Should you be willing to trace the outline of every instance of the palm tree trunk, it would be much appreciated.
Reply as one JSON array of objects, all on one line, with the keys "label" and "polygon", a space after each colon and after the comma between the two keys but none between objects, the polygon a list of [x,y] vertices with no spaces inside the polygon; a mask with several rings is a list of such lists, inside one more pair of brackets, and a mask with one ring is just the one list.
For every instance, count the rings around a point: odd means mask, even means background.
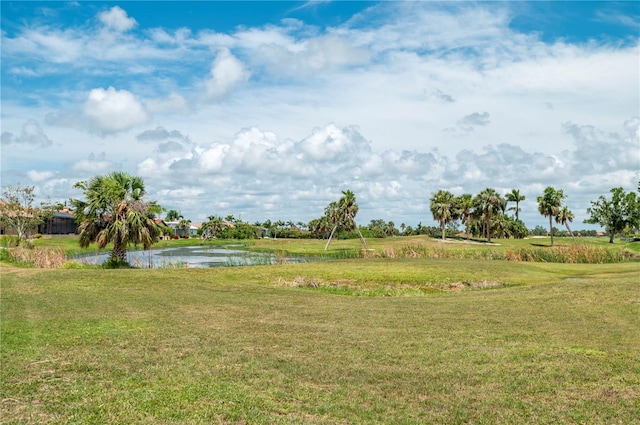
[{"label": "palm tree trunk", "polygon": [[576,239],[570,228],[568,223],[565,223],[565,225],[568,231],[572,238],[573,238],[574,244],[578,244],[577,243]]},{"label": "palm tree trunk", "polygon": [[551,245],[552,248],[554,244],[553,234],[552,221],[552,217],[550,214],[549,219],[550,227]]},{"label": "palm tree trunk", "polygon": [[352,221],[355,228],[358,234],[364,250],[366,251],[367,247],[366,242],[357,225],[354,219],[352,217]]},{"label": "palm tree trunk", "polygon": [[333,228],[330,234],[329,238],[325,247],[324,251],[327,251],[330,243],[335,231],[337,228],[338,227],[336,223]]},{"label": "palm tree trunk", "polygon": [[121,263],[125,263],[126,261],[126,250],[124,246],[120,243],[115,242],[117,243],[114,243],[114,247],[111,252],[111,259],[116,262]]},{"label": "palm tree trunk", "polygon": [[445,239],[446,234],[444,221],[441,221],[441,226],[442,236],[442,240],[446,240]]}]

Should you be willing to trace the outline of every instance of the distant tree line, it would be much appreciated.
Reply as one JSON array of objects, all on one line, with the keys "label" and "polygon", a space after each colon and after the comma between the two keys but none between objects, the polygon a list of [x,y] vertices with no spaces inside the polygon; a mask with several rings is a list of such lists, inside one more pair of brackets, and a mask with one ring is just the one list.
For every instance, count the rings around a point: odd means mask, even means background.
[{"label": "distant tree line", "polygon": [[[563,203],[566,196],[562,190],[547,187],[537,199],[539,213],[549,220],[549,230],[538,225],[530,231],[519,218],[520,203],[527,198],[517,189],[513,189],[503,197],[494,188],[487,188],[475,195],[465,194],[457,196],[446,190],[439,190],[430,197],[429,209],[438,226],[423,226],[420,222],[415,228],[402,223],[399,230],[393,221],[374,219],[366,226],[358,226],[355,219],[359,209],[354,192],[346,189],[337,201],[332,201],[325,207],[323,215],[306,223],[281,220],[249,223],[229,215],[225,217],[211,215],[198,231],[202,239],[248,239],[265,237],[280,238],[310,238],[327,239],[326,250],[332,239],[359,238],[366,249],[366,238],[379,238],[416,235],[426,235],[443,238],[449,237],[484,238],[489,242],[494,238],[523,238],[529,235],[551,234],[552,245],[554,236],[575,236],[569,225],[575,216]],[[85,199],[70,199],[79,225],[80,245],[84,246],[97,241],[99,248],[113,243],[111,261],[117,263],[124,262],[126,249],[130,243],[140,244],[146,249],[163,234],[168,234],[172,231],[157,224],[158,219],[163,210],[158,203],[144,199],[146,192],[143,180],[123,172],[115,172],[102,176],[96,176],[87,181],[76,183],[75,187],[83,191]],[[640,196],[633,191],[626,192],[620,187],[610,189],[610,198],[601,195],[587,210],[588,218],[583,222],[603,226],[612,243],[615,236],[637,234],[640,226]],[[48,205],[34,206],[34,188],[19,186],[6,188],[0,201],[0,231],[11,231],[17,235],[18,243],[25,238],[29,230],[51,216],[52,207]],[[165,220],[178,222],[176,228],[189,229],[191,222],[174,210],[169,210]],[[593,230],[582,230],[577,233],[583,236],[598,234]],[[566,233],[553,226],[553,222],[566,228]],[[465,228],[461,233],[458,229],[460,224]]]}]

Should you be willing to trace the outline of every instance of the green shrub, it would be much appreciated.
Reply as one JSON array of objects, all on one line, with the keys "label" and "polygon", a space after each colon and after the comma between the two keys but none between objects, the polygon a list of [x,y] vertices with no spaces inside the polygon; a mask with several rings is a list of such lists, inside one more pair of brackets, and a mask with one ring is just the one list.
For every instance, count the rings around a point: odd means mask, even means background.
[{"label": "green shrub", "polygon": [[65,269],[80,269],[87,268],[87,266],[76,261],[72,260],[68,260],[60,266],[60,268]]},{"label": "green shrub", "polygon": [[12,262],[13,260],[9,252],[6,248],[0,248],[0,261],[7,262]]},{"label": "green shrub", "polygon": [[3,235],[0,239],[0,247],[8,248],[15,247],[18,245],[18,240],[17,236],[11,235]]},{"label": "green shrub", "polygon": [[124,261],[120,261],[110,258],[102,264],[102,268],[109,269],[129,269],[133,268],[128,262]]},{"label": "green shrub", "polygon": [[43,235],[40,233],[36,233],[34,236],[35,239],[39,239],[42,238]]},{"label": "green shrub", "polygon": [[544,248],[525,248],[515,251],[508,252],[507,256],[509,260],[539,262],[564,263],[598,264],[622,262],[626,259],[623,251],[585,245],[575,245],[573,246],[563,246]]}]

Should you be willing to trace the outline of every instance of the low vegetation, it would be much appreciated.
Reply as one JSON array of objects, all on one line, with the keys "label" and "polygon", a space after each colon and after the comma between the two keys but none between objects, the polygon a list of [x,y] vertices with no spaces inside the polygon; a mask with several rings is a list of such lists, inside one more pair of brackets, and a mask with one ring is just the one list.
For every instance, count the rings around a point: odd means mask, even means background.
[{"label": "low vegetation", "polygon": [[[248,423],[254,424],[433,423],[635,423],[640,415],[640,304],[637,262],[586,265],[449,258],[394,258],[384,257],[266,266],[207,269],[127,270],[61,269],[49,270],[1,267],[2,302],[1,325],[0,417],[5,424],[128,423],[163,424]],[[346,241],[337,241],[333,249],[341,249]]]}]

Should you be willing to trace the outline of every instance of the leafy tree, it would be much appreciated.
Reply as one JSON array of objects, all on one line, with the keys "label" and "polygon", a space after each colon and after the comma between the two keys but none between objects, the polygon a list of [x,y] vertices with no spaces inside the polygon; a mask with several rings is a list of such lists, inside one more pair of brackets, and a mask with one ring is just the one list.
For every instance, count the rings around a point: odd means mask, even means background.
[{"label": "leafy tree", "polygon": [[430,204],[430,209],[434,219],[439,222],[442,234],[442,240],[445,240],[445,235],[446,225],[455,218],[456,210],[455,196],[450,191],[440,190],[431,197]]},{"label": "leafy tree", "polygon": [[497,214],[503,209],[504,201],[498,193],[492,188],[486,188],[477,195],[474,199],[474,215],[482,222],[487,242],[491,242],[492,231],[491,220],[493,216]]},{"label": "leafy tree", "polygon": [[277,239],[277,233],[285,226],[285,222],[281,220],[277,220],[273,225],[272,230],[273,228],[274,239]]},{"label": "leafy tree", "polygon": [[519,212],[522,210],[518,207],[520,202],[525,200],[526,198],[524,195],[520,194],[520,191],[516,189],[512,189],[512,191],[511,192],[506,194],[506,201],[511,202],[515,202],[515,207],[511,207],[507,209],[510,211],[515,211],[515,219],[519,221]]},{"label": "leafy tree", "polygon": [[386,224],[383,219],[372,219],[368,225],[368,229],[373,236],[374,237],[379,238],[383,238],[387,235],[386,234],[385,230]]},{"label": "leafy tree", "polygon": [[493,216],[491,220],[491,227],[494,235],[498,238],[510,238],[512,235],[511,230],[512,228],[510,218],[506,214],[502,213]]},{"label": "leafy tree", "polygon": [[[518,239],[522,239],[526,237],[529,233],[529,231],[522,221],[511,218],[508,218],[510,222],[510,233],[511,237]],[[545,232],[543,228],[543,234]]]},{"label": "leafy tree", "polygon": [[144,201],[145,187],[142,179],[123,172],[116,171],[106,175],[95,176],[89,180],[76,183],[74,187],[83,190],[86,200],[71,199],[71,203],[75,207],[77,220],[79,224],[80,242],[80,247],[88,247],[91,242],[97,242],[99,248],[103,248],[109,243],[114,244],[109,259],[115,264],[126,264],[126,250],[129,243],[141,243],[145,249],[149,249],[156,240],[160,233],[160,228],[154,223],[154,216],[161,208],[154,202]]},{"label": "leafy tree", "polygon": [[184,236],[189,234],[190,224],[191,226],[191,220],[187,219],[181,218],[178,223],[176,227],[177,230],[179,230],[180,236]]},{"label": "leafy tree", "polygon": [[355,194],[351,190],[342,191],[343,196],[336,202],[332,202],[325,208],[325,215],[329,220],[333,227],[325,248],[326,251],[337,228],[339,227],[346,231],[356,230],[363,246],[366,250],[366,242],[355,221],[355,217],[359,208],[356,202]]},{"label": "leafy tree", "polygon": [[205,240],[210,239],[216,237],[222,231],[224,226],[223,221],[221,217],[212,215],[208,217],[208,221],[202,225],[202,238]]},{"label": "leafy tree", "polygon": [[469,239],[470,230],[470,226],[472,221],[473,215],[473,199],[471,194],[464,194],[456,198],[456,204],[457,214],[461,219],[463,225],[465,225],[465,234],[467,239]]},{"label": "leafy tree", "polygon": [[583,222],[597,225],[603,226],[610,237],[610,243],[613,243],[615,235],[623,232],[626,228],[635,229],[640,225],[640,199],[636,196],[635,192],[626,193],[622,187],[617,187],[610,190],[612,195],[610,201],[604,196],[600,196],[597,201],[591,201],[591,206],[586,210],[590,217]]},{"label": "leafy tree", "polygon": [[311,220],[308,224],[308,228],[311,234],[315,237],[324,239],[328,237],[332,229],[332,225],[328,217],[326,215],[317,219]]},{"label": "leafy tree", "polygon": [[577,243],[576,239],[573,233],[570,228],[569,223],[573,221],[574,217],[573,211],[569,210],[567,206],[563,206],[558,213],[559,214],[555,217],[556,223],[564,225],[567,229],[568,233],[573,239],[574,243]]},{"label": "leafy tree", "polygon": [[544,216],[549,218],[549,224],[551,240],[551,246],[554,246],[554,230],[552,226],[552,220],[559,214],[562,204],[563,199],[566,197],[561,189],[557,190],[550,186],[545,189],[543,195],[537,197],[538,207],[540,213]]},{"label": "leafy tree", "polygon": [[547,234],[547,230],[543,227],[539,225],[537,225],[531,230],[530,234],[534,236],[543,236]]},{"label": "leafy tree", "polygon": [[22,186],[19,184],[14,187],[9,185],[3,192],[3,198],[0,202],[0,224],[4,227],[12,229],[16,233],[18,245],[25,239],[29,232],[45,221],[52,214],[52,207],[46,204],[42,203],[40,208],[34,206],[35,195],[33,186]]},{"label": "leafy tree", "polygon": [[184,217],[176,210],[169,210],[166,215],[165,217],[165,221],[178,221]]}]

